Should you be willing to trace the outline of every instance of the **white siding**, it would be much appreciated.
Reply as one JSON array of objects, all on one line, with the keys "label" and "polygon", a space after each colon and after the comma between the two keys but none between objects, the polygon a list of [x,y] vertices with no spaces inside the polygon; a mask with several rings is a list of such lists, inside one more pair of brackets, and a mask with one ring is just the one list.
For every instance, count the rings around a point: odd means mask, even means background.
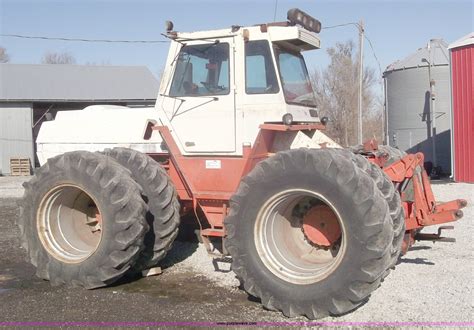
[{"label": "white siding", "polygon": [[32,105],[25,103],[21,104],[5,103],[0,103],[0,175],[10,175],[10,168],[9,163],[11,157],[29,157],[31,164],[34,164],[33,139],[32,134]]}]

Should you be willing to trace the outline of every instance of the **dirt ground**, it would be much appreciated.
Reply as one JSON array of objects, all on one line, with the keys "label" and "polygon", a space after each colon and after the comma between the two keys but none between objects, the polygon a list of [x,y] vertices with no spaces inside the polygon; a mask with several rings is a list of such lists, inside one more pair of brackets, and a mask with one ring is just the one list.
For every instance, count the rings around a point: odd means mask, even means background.
[{"label": "dirt ground", "polygon": [[[177,242],[166,261],[163,274],[155,277],[143,278],[128,278],[111,287],[91,291],[63,286],[51,287],[49,283],[35,277],[35,268],[25,261],[25,251],[20,247],[18,229],[15,223],[19,215],[18,201],[22,194],[21,178],[0,178],[0,325],[14,325],[6,322],[87,322],[92,326],[102,324],[96,322],[135,322],[127,325],[155,325],[147,322],[179,322],[168,324],[191,325],[195,322],[263,322],[267,325],[278,325],[272,322],[306,322],[305,318],[288,319],[278,313],[264,310],[258,301],[238,288],[238,283],[227,264],[219,264],[220,271],[216,271],[204,248],[196,242]],[[470,205],[464,211],[464,218],[456,224],[453,231],[446,232],[447,236],[457,238],[457,243],[444,243],[418,242],[406,256],[402,257],[398,266],[387,278],[380,288],[374,292],[369,301],[352,313],[338,317],[329,317],[318,321],[335,322],[340,325],[364,325],[358,322],[402,322],[435,322],[454,322],[458,324],[474,326],[474,305],[473,290],[474,250],[472,246],[474,209],[474,185],[464,184],[440,183],[432,186],[439,201],[465,197]],[[436,231],[430,228],[427,232]]]}]

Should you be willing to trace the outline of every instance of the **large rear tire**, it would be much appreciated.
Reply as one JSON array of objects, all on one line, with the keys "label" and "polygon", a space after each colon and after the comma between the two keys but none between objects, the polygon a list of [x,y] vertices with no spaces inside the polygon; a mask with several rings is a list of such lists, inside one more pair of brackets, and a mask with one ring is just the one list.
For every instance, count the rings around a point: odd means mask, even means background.
[{"label": "large rear tire", "polygon": [[[379,150],[383,152],[386,155],[387,159],[385,166],[388,166],[401,159],[407,155],[407,153],[392,146],[383,145],[379,146]],[[414,191],[413,180],[410,178],[401,183],[399,189],[402,194],[405,201],[414,201]],[[415,174],[421,182],[421,174],[423,170],[424,170],[422,166],[418,166],[415,170]]]},{"label": "large rear tire", "polygon": [[[378,145],[378,152],[382,154],[386,159],[385,166],[386,167],[401,159],[407,155],[407,153],[401,150],[391,146],[385,145]],[[407,179],[400,184],[396,184],[396,189],[403,194],[403,200],[414,201],[414,192],[413,183],[412,179]],[[364,147],[361,145],[351,147],[351,150],[356,154],[365,155]],[[421,172],[423,168],[419,167],[415,170],[420,180],[421,178]]]},{"label": "large rear tire", "polygon": [[156,266],[166,255],[167,251],[171,249],[173,243],[178,233],[178,229],[180,221],[180,206],[175,188],[168,175],[161,165],[148,156],[140,152],[126,148],[105,149],[105,155],[109,156],[130,171],[134,180],[142,187],[143,194],[145,195],[149,209],[147,219],[150,229],[145,238],[145,248],[134,268],[139,271]]},{"label": "large rear tire", "polygon": [[[392,263],[391,251],[393,235],[392,224],[387,202],[373,179],[353,161],[353,155],[350,151],[338,149],[298,149],[281,152],[261,162],[243,179],[231,201],[230,213],[225,220],[227,235],[225,244],[233,259],[232,268],[242,282],[246,291],[253,296],[259,297],[266,308],[281,311],[288,317],[304,315],[313,320],[330,314],[339,315],[355,309],[367,299],[371,292],[379,286],[383,276]],[[306,220],[314,208],[332,212],[331,219],[337,219],[340,232],[339,239],[327,236],[332,245],[323,247],[313,243],[319,237],[306,230]],[[329,223],[316,219],[313,223],[334,227],[334,223]]]},{"label": "large rear tire", "polygon": [[[405,232],[405,218],[404,211],[399,193],[388,176],[384,173],[380,167],[370,162],[364,157],[360,155],[354,155],[353,159],[357,166],[367,173],[374,181],[388,203],[392,224],[393,237],[391,254],[392,256],[391,268],[395,267],[402,250],[402,244]],[[390,272],[387,270],[385,277]]]},{"label": "large rear tire", "polygon": [[385,145],[381,145],[377,147],[379,148],[378,149],[386,154],[387,159],[387,163],[385,164],[389,165],[399,160],[405,156],[407,155],[407,153],[401,150],[391,146]]},{"label": "large rear tire", "polygon": [[124,275],[132,266],[139,256],[144,246],[143,241],[148,228],[145,218],[147,207],[140,194],[140,188],[131,177],[128,171],[112,160],[102,155],[83,151],[73,151],[50,159],[36,173],[30,181],[24,184],[25,189],[19,222],[22,246],[26,249],[30,262],[37,267],[37,276],[50,281],[52,285],[66,284],[79,285],[90,289],[109,285]]}]

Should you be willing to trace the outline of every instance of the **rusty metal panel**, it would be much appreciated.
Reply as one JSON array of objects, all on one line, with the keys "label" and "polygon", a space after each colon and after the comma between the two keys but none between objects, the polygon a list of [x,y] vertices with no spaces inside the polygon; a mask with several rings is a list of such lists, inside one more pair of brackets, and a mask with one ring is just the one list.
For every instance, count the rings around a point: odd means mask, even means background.
[{"label": "rusty metal panel", "polygon": [[474,183],[474,104],[473,100],[474,96],[473,73],[474,68],[473,64],[474,58],[474,43],[460,47],[451,49],[452,102],[453,112],[453,140],[454,152],[453,156],[454,170],[454,180],[460,182]]}]

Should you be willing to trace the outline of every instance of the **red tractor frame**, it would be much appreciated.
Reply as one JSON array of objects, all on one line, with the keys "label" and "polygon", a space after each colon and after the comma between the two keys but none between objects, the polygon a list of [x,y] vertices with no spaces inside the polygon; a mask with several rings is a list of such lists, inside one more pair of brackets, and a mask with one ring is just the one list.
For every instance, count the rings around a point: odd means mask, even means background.
[{"label": "red tractor frame", "polygon": [[[317,123],[292,125],[276,124],[260,124],[260,130],[253,147],[245,146],[242,157],[208,156],[183,156],[168,127],[164,126],[156,126],[152,129],[158,130],[169,150],[169,154],[158,154],[150,155],[161,162],[167,171],[176,187],[182,206],[182,213],[194,212],[201,227],[201,235],[208,251],[211,252],[209,237],[225,237],[224,219],[228,214],[230,198],[237,189],[242,177],[251,171],[258,162],[273,155],[271,148],[275,137],[275,133],[287,131],[302,131],[325,130],[325,125]],[[422,153],[410,154],[391,164],[386,167],[386,155],[378,151],[378,144],[374,139],[364,143],[363,155],[370,161],[381,167],[398,189],[403,182],[412,180],[413,184],[414,196],[413,200],[407,200],[401,191],[402,201],[405,215],[406,231],[402,249],[402,253],[406,253],[409,247],[414,244],[415,240],[454,241],[450,238],[441,237],[441,229],[453,229],[448,226],[440,227],[438,234],[420,234],[419,232],[424,226],[438,225],[458,220],[464,215],[460,209],[467,205],[466,200],[461,199],[440,203],[435,201],[428,175],[423,168],[424,158]],[[209,165],[213,163],[219,164],[219,169],[210,172]],[[202,213],[210,227],[204,228],[203,222],[199,220]]]}]

